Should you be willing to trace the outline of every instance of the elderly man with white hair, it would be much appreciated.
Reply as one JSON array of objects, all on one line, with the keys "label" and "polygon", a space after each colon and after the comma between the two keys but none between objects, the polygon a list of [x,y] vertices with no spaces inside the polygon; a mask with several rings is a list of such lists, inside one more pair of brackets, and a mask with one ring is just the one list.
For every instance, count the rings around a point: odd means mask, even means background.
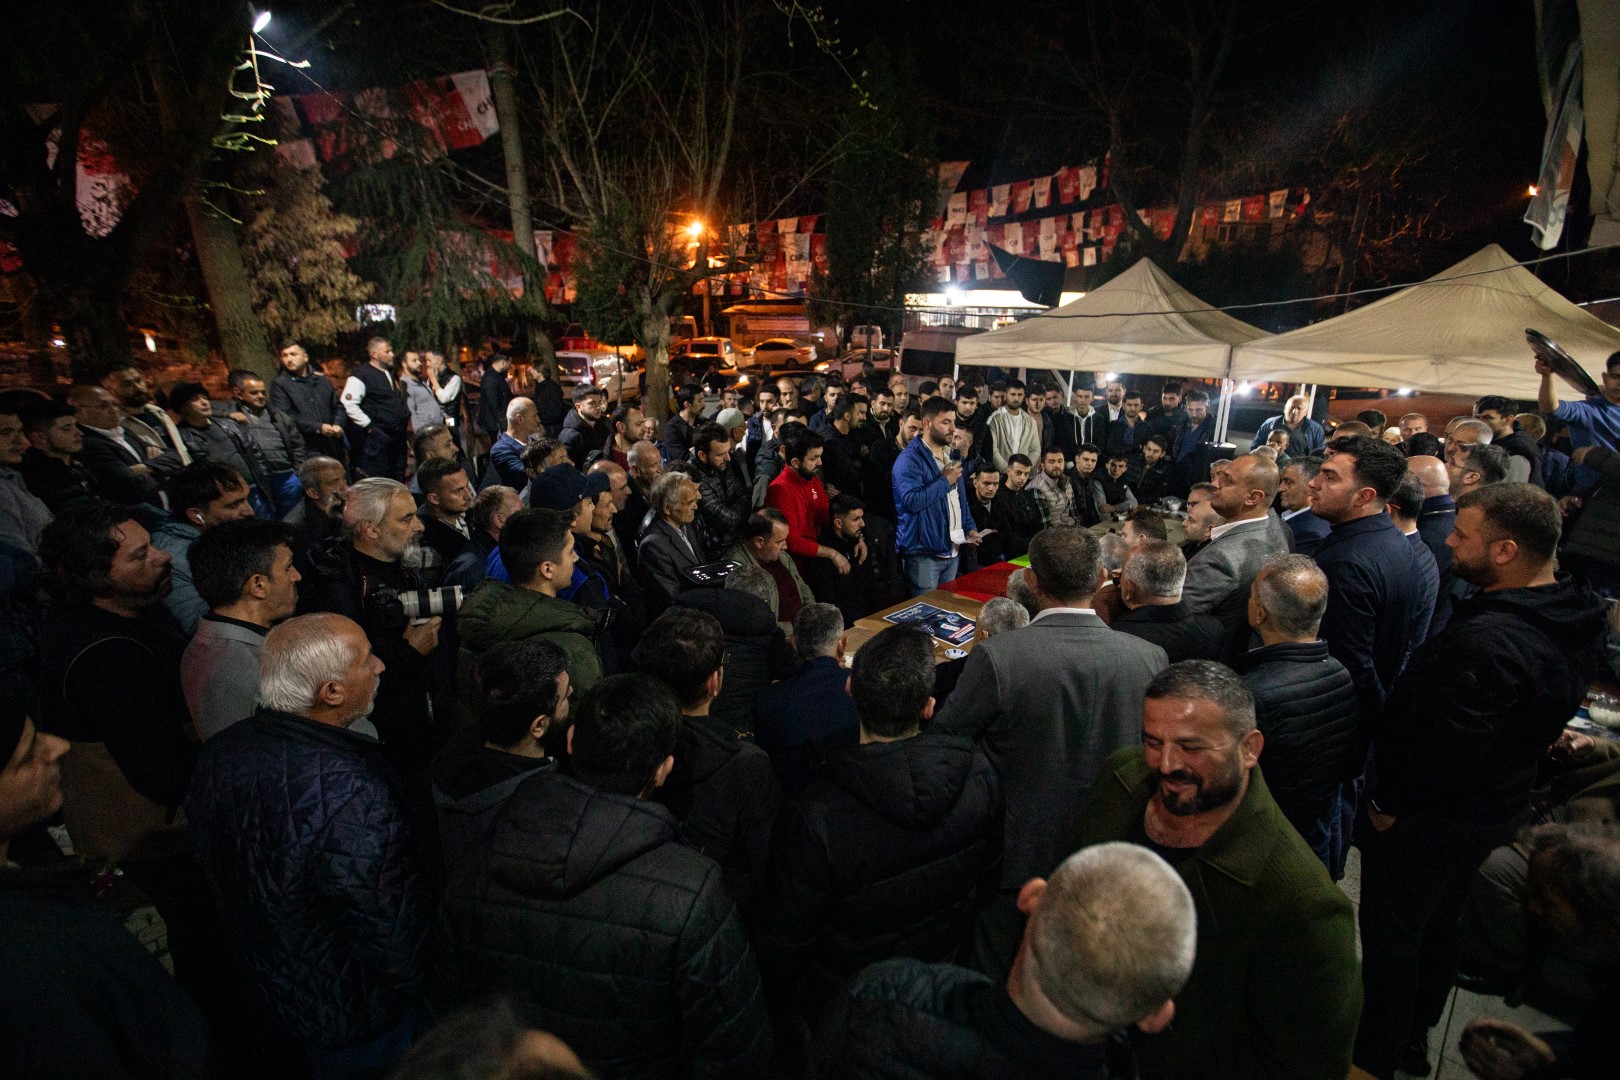
[{"label": "elderly man with white hair", "polygon": [[300,592],[301,612],[333,612],[358,622],[388,670],[379,689],[375,723],[395,765],[408,773],[425,768],[439,742],[433,728],[435,711],[448,716],[450,663],[436,663],[442,618],[436,616],[417,621],[405,619],[397,604],[388,603],[388,595],[417,591],[427,584],[410,566],[408,557],[418,546],[423,526],[406,485],[386,478],[367,478],[349,488],[344,501],[343,535],[314,553]]},{"label": "elderly man with white hair", "polygon": [[1175,1000],[1193,969],[1198,922],[1191,893],[1175,871],[1155,853],[1130,843],[1107,843],[1069,855],[1048,877],[1028,880],[1018,891],[1018,906],[1029,918],[1010,974],[999,982],[963,967],[902,958],[867,967],[844,991],[817,1047],[817,1075],[876,1080],[909,1078],[1052,1077],[1093,1080],[1135,1075],[1125,1031],[1162,1032],[1176,1014]]},{"label": "elderly man with white hair", "polygon": [[259,709],[251,718],[227,728],[204,746],[186,803],[189,842],[211,885],[225,924],[233,928],[249,977],[282,1026],[296,1036],[313,1061],[316,1075],[381,1076],[423,1026],[422,953],[428,931],[428,909],[406,814],[377,739],[360,726],[375,701],[384,666],[359,625],[339,615],[319,614],[291,619],[268,632],[260,653]]}]

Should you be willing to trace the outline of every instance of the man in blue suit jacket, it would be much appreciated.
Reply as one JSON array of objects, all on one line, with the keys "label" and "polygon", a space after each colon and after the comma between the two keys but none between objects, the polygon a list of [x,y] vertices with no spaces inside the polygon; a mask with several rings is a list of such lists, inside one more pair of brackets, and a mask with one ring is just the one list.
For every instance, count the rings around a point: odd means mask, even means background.
[{"label": "man in blue suit jacket", "polygon": [[970,508],[962,463],[951,459],[950,441],[955,428],[955,406],[949,400],[935,396],[924,403],[921,416],[924,431],[903,449],[891,470],[898,523],[896,542],[904,576],[914,595],[920,595],[957,576],[959,545],[979,543],[979,531]]},{"label": "man in blue suit jacket", "polygon": [[769,754],[785,794],[791,796],[812,781],[818,764],[830,751],[859,743],[859,716],[847,689],[850,674],[843,665],[845,642],[842,612],[835,605],[816,603],[801,608],[794,622],[794,638],[803,666],[795,676],[775,683],[760,693],[754,707],[754,741]]},{"label": "man in blue suit jacket", "polygon": [[1296,554],[1314,556],[1319,546],[1331,532],[1331,525],[1311,509],[1309,485],[1320,469],[1321,460],[1318,456],[1295,458],[1281,471],[1279,489],[1281,517],[1291,530],[1293,537],[1293,549]]}]

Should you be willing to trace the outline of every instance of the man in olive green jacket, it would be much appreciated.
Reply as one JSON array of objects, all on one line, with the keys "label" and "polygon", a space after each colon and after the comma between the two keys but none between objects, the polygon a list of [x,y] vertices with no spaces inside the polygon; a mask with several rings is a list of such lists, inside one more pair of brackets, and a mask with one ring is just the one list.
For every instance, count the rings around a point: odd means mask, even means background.
[{"label": "man in olive green jacket", "polygon": [[1184,879],[1194,897],[1198,920],[1197,953],[1193,973],[1176,1000],[1176,1016],[1168,1029],[1156,1035],[1133,1034],[1144,1080],[1221,1077],[1339,1080],[1347,1075],[1362,998],[1352,905],[1279,810],[1256,766],[1264,740],[1255,725],[1252,695],[1232,671],[1209,661],[1184,661],[1162,671],[1149,686],[1143,706],[1143,746],[1115,752],[1099,774],[1081,818],[1081,847],[1122,839],[1140,843],[1166,858]]},{"label": "man in olive green jacket", "polygon": [[459,635],[458,680],[462,703],[476,699],[470,684],[472,664],[478,655],[500,643],[536,639],[555,643],[564,653],[572,687],[582,695],[603,678],[603,668],[596,646],[601,630],[599,619],[589,610],[558,597],[558,591],[570,585],[576,560],[570,513],[535,508],[521,510],[506,519],[498,548],[513,585],[487,578],[465,600],[456,618]]}]

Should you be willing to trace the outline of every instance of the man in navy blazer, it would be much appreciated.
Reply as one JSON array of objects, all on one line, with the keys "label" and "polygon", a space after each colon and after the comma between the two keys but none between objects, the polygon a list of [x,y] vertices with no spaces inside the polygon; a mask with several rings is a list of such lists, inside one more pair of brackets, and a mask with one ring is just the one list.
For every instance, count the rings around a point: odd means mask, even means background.
[{"label": "man in navy blazer", "polygon": [[1407,458],[1396,448],[1371,436],[1348,436],[1332,440],[1317,476],[1309,482],[1312,510],[1333,525],[1332,532],[1319,546],[1314,557],[1330,583],[1329,604],[1319,632],[1333,656],[1345,666],[1355,681],[1364,717],[1379,717],[1388,692],[1413,649],[1426,638],[1437,596],[1434,578],[1421,572],[1417,557],[1431,558],[1426,550],[1414,548],[1387,513],[1387,503],[1407,474]]},{"label": "man in navy blazer", "polygon": [[1281,518],[1293,533],[1293,553],[1314,556],[1319,546],[1331,531],[1331,525],[1311,509],[1308,485],[1320,470],[1321,458],[1314,456],[1294,458],[1282,471],[1279,483]]},{"label": "man in navy blazer", "polygon": [[769,754],[785,794],[791,796],[812,781],[818,764],[833,749],[859,744],[859,716],[848,691],[849,673],[843,663],[846,642],[842,610],[832,604],[814,603],[802,607],[794,621],[794,641],[803,666],[795,676],[774,683],[759,694],[754,706],[754,741]]}]

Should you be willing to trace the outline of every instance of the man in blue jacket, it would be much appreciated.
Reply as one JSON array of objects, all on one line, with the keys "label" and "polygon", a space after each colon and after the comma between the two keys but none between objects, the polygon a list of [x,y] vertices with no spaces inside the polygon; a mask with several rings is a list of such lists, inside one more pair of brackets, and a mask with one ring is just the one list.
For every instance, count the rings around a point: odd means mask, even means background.
[{"label": "man in blue jacket", "polygon": [[957,577],[959,546],[964,544],[977,545],[981,537],[971,512],[961,463],[951,459],[950,441],[955,427],[955,405],[947,399],[933,396],[922,405],[923,432],[903,449],[892,470],[897,519],[897,546],[903,574],[915,597]]}]

